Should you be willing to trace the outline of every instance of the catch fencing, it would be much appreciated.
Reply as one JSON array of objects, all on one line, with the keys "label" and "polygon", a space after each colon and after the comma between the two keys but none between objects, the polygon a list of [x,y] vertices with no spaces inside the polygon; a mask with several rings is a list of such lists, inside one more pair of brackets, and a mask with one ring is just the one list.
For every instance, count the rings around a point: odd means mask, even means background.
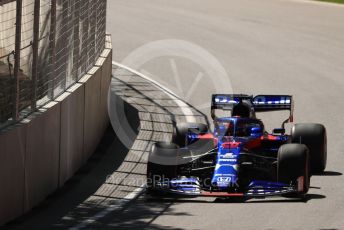
[{"label": "catch fencing", "polygon": [[106,28],[106,0],[0,0],[0,130],[20,120],[60,95],[81,78],[93,66],[105,47]]}]

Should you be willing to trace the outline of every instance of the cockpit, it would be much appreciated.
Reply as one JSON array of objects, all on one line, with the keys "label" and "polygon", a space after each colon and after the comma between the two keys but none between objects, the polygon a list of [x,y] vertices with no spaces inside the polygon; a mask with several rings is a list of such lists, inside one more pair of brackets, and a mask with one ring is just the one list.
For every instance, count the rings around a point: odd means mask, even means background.
[{"label": "cockpit", "polygon": [[244,137],[257,136],[262,135],[264,132],[264,126],[262,122],[260,120],[256,119],[251,119],[235,117],[234,118],[230,117],[232,118],[217,118],[214,122],[214,127],[215,135],[220,136],[240,137]]}]

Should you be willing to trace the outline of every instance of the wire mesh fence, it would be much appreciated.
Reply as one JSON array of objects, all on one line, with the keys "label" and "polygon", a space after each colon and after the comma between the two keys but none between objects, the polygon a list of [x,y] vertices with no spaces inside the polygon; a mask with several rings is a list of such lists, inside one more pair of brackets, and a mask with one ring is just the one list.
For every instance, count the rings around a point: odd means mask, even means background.
[{"label": "wire mesh fence", "polygon": [[0,0],[0,129],[14,123],[60,95],[68,88],[79,80],[94,64],[105,47],[106,0]]}]

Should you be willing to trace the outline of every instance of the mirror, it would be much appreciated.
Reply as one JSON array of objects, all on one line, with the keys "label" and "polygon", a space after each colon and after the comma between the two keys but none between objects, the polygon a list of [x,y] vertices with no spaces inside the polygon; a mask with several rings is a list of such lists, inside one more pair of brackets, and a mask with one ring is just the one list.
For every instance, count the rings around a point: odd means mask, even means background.
[{"label": "mirror", "polygon": [[275,128],[274,130],[273,128],[273,133],[276,134],[283,134],[281,135],[285,134],[285,129],[283,128]]},{"label": "mirror", "polygon": [[252,127],[250,130],[250,134],[253,135],[258,135],[262,134],[262,128],[260,127]]}]

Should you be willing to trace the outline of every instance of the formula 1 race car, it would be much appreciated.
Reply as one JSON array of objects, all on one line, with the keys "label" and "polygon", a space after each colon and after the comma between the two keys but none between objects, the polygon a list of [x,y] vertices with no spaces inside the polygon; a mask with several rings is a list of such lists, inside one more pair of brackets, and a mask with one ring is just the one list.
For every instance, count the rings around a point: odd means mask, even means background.
[{"label": "formula 1 race car", "polygon": [[[147,191],[152,194],[171,194],[183,196],[236,197],[263,197],[280,195],[281,196],[304,197],[310,186],[310,176],[315,173],[321,173],[325,170],[327,155],[327,140],[325,127],[320,124],[294,124],[290,135],[285,134],[285,124],[293,121],[293,97],[289,95],[257,95],[259,96],[218,94],[212,96],[211,114],[214,122],[214,132],[209,131],[208,125],[195,123],[185,123],[176,125],[172,143],[162,142],[153,144],[149,157],[147,168]],[[256,118],[256,112],[279,111],[286,110],[290,111],[290,116],[283,123],[281,128],[274,129],[271,134],[266,132],[262,121]],[[230,111],[231,115],[227,117],[216,117],[216,110]]]}]

